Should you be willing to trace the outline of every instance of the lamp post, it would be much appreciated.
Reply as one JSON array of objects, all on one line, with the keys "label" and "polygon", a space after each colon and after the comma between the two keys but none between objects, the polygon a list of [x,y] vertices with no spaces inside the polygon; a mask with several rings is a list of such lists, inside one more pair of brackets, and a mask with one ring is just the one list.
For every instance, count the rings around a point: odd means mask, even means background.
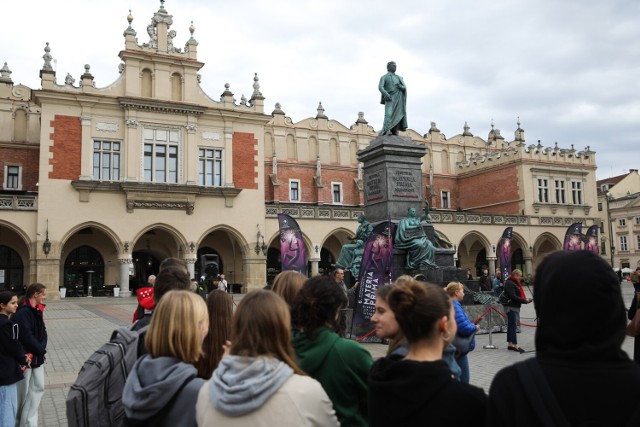
[{"label": "lamp post", "polygon": [[607,203],[607,215],[609,226],[609,235],[610,247],[611,267],[614,268],[614,264],[615,242],[613,232],[613,226],[611,217],[610,206],[610,202],[613,198],[610,192],[607,192],[605,195]]},{"label": "lamp post", "polygon": [[47,257],[51,250],[51,243],[49,239],[48,232],[48,218],[46,221],[46,237],[44,243],[43,241],[43,246],[42,248],[45,255],[46,255]]}]

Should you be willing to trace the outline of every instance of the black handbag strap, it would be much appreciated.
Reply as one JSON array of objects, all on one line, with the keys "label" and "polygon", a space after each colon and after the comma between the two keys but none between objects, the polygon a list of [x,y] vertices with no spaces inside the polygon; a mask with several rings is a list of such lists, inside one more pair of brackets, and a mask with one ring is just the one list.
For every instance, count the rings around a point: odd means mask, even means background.
[{"label": "black handbag strap", "polygon": [[546,427],[571,427],[565,416],[556,399],[536,358],[533,357],[523,362],[515,364],[515,366],[526,396],[527,397],[542,425]]}]

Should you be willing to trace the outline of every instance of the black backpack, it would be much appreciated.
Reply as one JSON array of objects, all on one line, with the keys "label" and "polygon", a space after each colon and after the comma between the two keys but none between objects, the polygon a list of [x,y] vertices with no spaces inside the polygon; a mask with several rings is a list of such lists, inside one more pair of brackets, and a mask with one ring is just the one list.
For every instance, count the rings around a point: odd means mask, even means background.
[{"label": "black backpack", "polygon": [[148,326],[136,331],[130,326],[120,328],[114,331],[110,340],[93,353],[82,367],[75,382],[70,388],[66,402],[67,419],[69,427],[83,427],[124,426],[124,408],[122,402],[122,395],[126,379],[138,357],[138,343],[143,338]]}]

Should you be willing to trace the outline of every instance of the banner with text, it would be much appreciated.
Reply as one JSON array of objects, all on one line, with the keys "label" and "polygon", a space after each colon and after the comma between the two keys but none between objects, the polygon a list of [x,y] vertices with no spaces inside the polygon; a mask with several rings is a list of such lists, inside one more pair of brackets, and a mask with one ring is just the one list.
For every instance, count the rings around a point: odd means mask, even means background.
[{"label": "banner with text", "polygon": [[297,221],[288,215],[280,213],[278,217],[280,236],[281,271],[293,270],[297,271],[306,276],[307,270],[306,251],[301,231]]},{"label": "banner with text", "polygon": [[[393,237],[395,233],[396,224],[386,221],[375,226],[365,245],[360,271],[358,294],[352,320],[352,337],[360,337],[370,332],[374,327],[370,320],[375,311],[376,291],[378,287],[385,285],[385,278],[390,277],[393,251]],[[374,334],[361,340],[365,342],[381,342]]]}]

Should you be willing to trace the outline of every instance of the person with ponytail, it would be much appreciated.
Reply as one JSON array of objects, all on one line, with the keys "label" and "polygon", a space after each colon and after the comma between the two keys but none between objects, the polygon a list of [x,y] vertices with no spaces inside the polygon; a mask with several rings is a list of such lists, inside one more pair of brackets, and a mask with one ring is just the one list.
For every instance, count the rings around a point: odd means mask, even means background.
[{"label": "person with ponytail", "polygon": [[526,351],[518,345],[517,338],[517,325],[520,321],[520,309],[522,304],[528,304],[532,302],[532,299],[525,296],[524,290],[520,281],[523,275],[522,271],[518,269],[514,269],[509,277],[505,282],[504,289],[505,294],[508,301],[505,305],[505,311],[507,315],[507,334],[508,350],[516,351],[523,354]]},{"label": "person with ponytail", "polygon": [[455,380],[449,367],[443,359],[443,350],[449,345],[457,330],[454,308],[449,297],[443,289],[435,285],[420,283],[414,280],[408,280],[401,284],[395,285],[386,299],[408,343],[409,350],[405,358],[390,357],[382,358],[374,363],[369,376],[369,388],[368,413],[370,426],[409,425],[472,425],[485,418],[487,397],[482,389]]}]

